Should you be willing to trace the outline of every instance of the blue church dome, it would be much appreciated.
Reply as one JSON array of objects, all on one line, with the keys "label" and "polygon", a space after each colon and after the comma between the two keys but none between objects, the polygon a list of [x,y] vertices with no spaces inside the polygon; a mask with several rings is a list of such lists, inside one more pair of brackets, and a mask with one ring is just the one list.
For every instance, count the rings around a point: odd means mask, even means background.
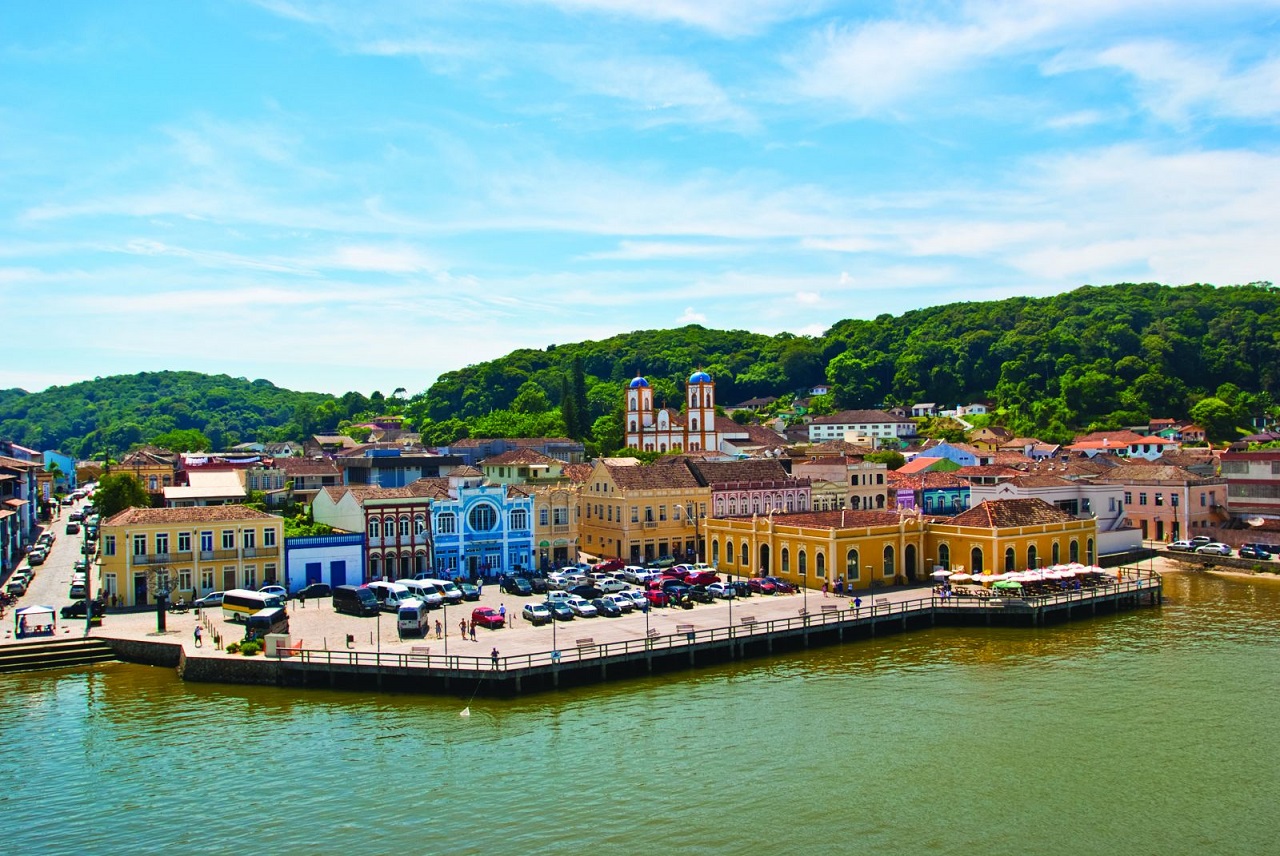
[{"label": "blue church dome", "polygon": [[689,381],[690,384],[703,383],[710,383],[712,379],[706,372],[699,371],[690,376]]},{"label": "blue church dome", "polygon": [[628,387],[632,389],[641,388],[645,388],[649,387],[649,384],[645,378],[638,376],[631,381]]}]

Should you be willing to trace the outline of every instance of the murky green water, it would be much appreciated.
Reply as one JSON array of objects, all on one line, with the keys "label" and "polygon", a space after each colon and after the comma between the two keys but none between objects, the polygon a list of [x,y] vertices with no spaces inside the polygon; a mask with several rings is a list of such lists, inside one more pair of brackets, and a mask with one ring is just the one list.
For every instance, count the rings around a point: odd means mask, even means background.
[{"label": "murky green water", "polygon": [[505,701],[476,699],[469,720],[457,716],[466,700],[181,684],[168,669],[113,665],[87,671],[0,676],[0,712],[8,740],[0,767],[7,853],[56,853],[637,853],[1224,854],[1276,853],[1280,818],[1280,635],[1280,586],[1169,576],[1166,606],[1042,629],[939,629],[702,670]]}]

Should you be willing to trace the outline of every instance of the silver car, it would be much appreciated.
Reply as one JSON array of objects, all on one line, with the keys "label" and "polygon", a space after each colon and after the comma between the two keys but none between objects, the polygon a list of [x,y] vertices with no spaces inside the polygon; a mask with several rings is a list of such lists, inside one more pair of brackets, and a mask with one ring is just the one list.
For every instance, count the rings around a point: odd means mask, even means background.
[{"label": "silver car", "polygon": [[579,617],[593,617],[597,616],[598,612],[592,603],[580,597],[570,597],[563,602]]},{"label": "silver car", "polygon": [[1218,542],[1211,542],[1195,549],[1198,554],[1208,554],[1224,556],[1230,556],[1232,552],[1232,548],[1228,545]]}]

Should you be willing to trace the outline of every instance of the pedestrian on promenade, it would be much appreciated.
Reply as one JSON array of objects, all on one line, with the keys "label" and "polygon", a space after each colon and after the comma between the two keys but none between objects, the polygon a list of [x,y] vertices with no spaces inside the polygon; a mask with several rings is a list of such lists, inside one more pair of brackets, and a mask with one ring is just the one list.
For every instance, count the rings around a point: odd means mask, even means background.
[{"label": "pedestrian on promenade", "polygon": [[476,580],[477,593],[482,595],[484,580],[483,576],[479,576]]},{"label": "pedestrian on promenade", "polygon": [[473,642],[477,641],[476,636],[476,622],[472,619],[470,626],[470,638]]},{"label": "pedestrian on promenade", "polygon": [[202,627],[198,624],[194,627],[194,645],[198,648],[202,647]]},{"label": "pedestrian on promenade", "polygon": [[460,634],[465,641],[467,634],[467,621],[464,616],[460,621]]},{"label": "pedestrian on promenade", "polygon": [[860,609],[861,601],[861,597],[854,597],[854,603],[855,613]]},{"label": "pedestrian on promenade", "polygon": [[440,620],[436,618],[435,623],[435,629],[436,639],[442,639],[442,624]]},{"label": "pedestrian on promenade", "polygon": [[824,580],[822,587],[822,593],[824,598],[828,597],[829,587],[828,582]]},{"label": "pedestrian on promenade", "polygon": [[505,604],[500,604],[499,614],[503,621],[504,627],[506,623],[506,615]]},{"label": "pedestrian on promenade", "polygon": [[492,669],[496,670],[498,667],[499,654],[498,650],[495,646],[491,652]]},{"label": "pedestrian on promenade", "polygon": [[111,609],[112,607],[113,611],[117,606],[117,595],[113,592],[110,596]]}]

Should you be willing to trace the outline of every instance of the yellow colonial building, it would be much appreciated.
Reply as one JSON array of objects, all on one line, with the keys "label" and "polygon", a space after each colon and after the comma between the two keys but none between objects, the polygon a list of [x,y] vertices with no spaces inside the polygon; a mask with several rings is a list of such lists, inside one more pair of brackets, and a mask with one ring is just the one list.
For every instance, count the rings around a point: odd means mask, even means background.
[{"label": "yellow colonial building", "polygon": [[723,573],[746,576],[771,575],[814,589],[841,579],[853,588],[926,581],[934,566],[976,572],[983,570],[1019,570],[1070,561],[1094,563],[1096,531],[1093,519],[1078,519],[1039,499],[988,501],[949,519],[925,517],[912,511],[826,511],[706,520],[709,561]]},{"label": "yellow colonial building", "polygon": [[711,488],[702,486],[684,461],[658,462],[646,465],[633,458],[599,458],[580,493],[580,551],[599,558],[619,558],[635,565],[670,555],[683,562],[702,555],[700,524],[705,521]]},{"label": "yellow colonial building", "polygon": [[170,581],[171,599],[198,597],[216,590],[239,588],[256,589],[268,584],[280,584],[284,577],[283,518],[239,505],[172,508],[129,508],[101,523],[97,591],[121,605],[132,606],[155,602],[157,588],[166,576]]}]

